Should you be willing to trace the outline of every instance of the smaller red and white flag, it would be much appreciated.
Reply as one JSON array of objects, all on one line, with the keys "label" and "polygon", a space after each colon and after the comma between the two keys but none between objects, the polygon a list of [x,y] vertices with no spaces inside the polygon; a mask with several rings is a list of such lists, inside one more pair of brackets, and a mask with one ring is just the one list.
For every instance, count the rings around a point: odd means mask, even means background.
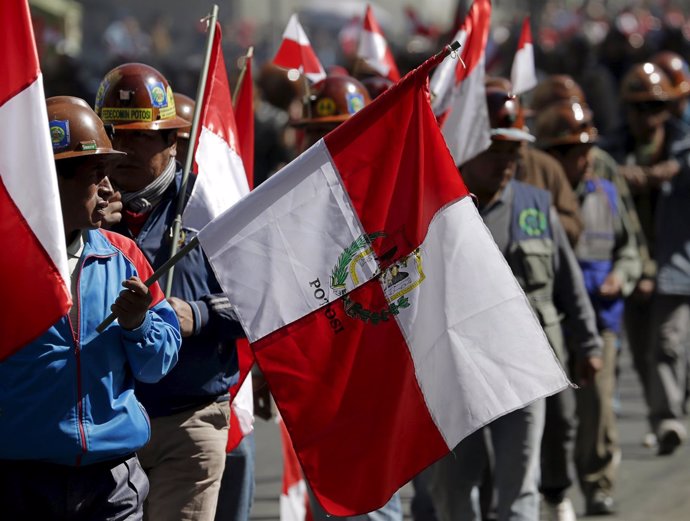
[{"label": "smaller red and white flag", "polygon": [[489,118],[484,85],[485,73],[485,50],[489,34],[491,10],[490,0],[475,0],[468,13],[455,38],[460,43],[461,60],[455,60],[450,57],[446,58],[436,70],[431,79],[432,107],[441,125],[443,135],[456,164],[461,165],[488,148],[491,142]]},{"label": "smaller red and white flag", "polygon": [[248,343],[246,339],[238,339],[236,343],[238,356],[239,374],[239,379],[237,383],[229,389],[231,397],[231,407],[230,426],[226,451],[228,453],[232,452],[239,444],[243,438],[254,430],[254,420],[253,387],[251,374],[251,370],[254,363],[254,358]]},{"label": "smaller red and white flag", "polygon": [[199,230],[249,192],[249,187],[240,154],[239,138],[234,115],[228,79],[222,52],[220,23],[217,23],[210,63],[201,111],[201,115],[194,156],[195,160],[197,177],[192,193],[183,213],[183,222],[187,228]]},{"label": "smaller red and white flag", "polygon": [[277,416],[277,422],[280,428],[283,462],[283,476],[279,506],[280,521],[310,521],[312,518],[307,489],[307,485],[289,435],[281,416]]},{"label": "smaller red and white flag", "polygon": [[41,73],[27,0],[0,1],[0,68],[4,77],[0,87],[0,235],[7,246],[0,252],[0,272],[4,274],[0,298],[3,302],[3,310],[0,314],[0,362],[43,333],[71,308],[66,247],[56,173]]},{"label": "smaller red and white flag", "polygon": [[245,57],[245,71],[234,102],[235,117],[240,147],[241,156],[250,189],[253,188],[254,146],[254,115],[252,66],[253,52],[253,47],[252,46]]},{"label": "smaller red and white flag", "polygon": [[370,5],[367,5],[357,55],[360,58],[382,76],[386,77],[395,83],[401,78],[395,61],[381,29],[374,15]]},{"label": "smaller red and white flag", "polygon": [[513,94],[519,95],[530,90],[538,84],[536,73],[534,54],[530,25],[530,19],[528,15],[523,22],[521,34],[511,70],[511,82],[513,86]]},{"label": "smaller red and white flag", "polygon": [[300,23],[296,14],[293,14],[290,19],[283,35],[283,40],[273,60],[275,65],[289,69],[297,69],[308,78],[311,82],[315,83],[325,78],[326,73],[311,45]]}]

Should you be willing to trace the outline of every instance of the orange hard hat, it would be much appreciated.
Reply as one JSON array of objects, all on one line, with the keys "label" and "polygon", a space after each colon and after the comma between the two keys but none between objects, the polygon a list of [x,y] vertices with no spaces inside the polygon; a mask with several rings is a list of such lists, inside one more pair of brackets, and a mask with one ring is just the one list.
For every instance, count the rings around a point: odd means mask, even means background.
[{"label": "orange hard hat", "polygon": [[493,140],[513,141],[520,142],[527,141],[532,142],[536,139],[526,129],[524,122],[523,112],[518,98],[500,87],[490,87],[486,89],[486,97],[491,129],[491,136]]},{"label": "orange hard hat", "polygon": [[174,92],[175,109],[178,116],[188,121],[190,125],[178,129],[177,134],[178,137],[189,139],[190,135],[193,116],[195,106],[195,102],[192,98],[180,93]]},{"label": "orange hard hat", "polygon": [[103,122],[84,100],[70,96],[57,96],[46,99],[46,105],[54,157],[57,160],[96,155],[107,156],[108,159],[123,157],[125,153],[114,149]]},{"label": "orange hard hat", "polygon": [[680,55],[671,51],[661,51],[652,57],[651,62],[660,67],[667,75],[676,91],[676,96],[687,96],[690,92],[690,70],[687,61]]},{"label": "orange hard hat", "polygon": [[106,74],[98,89],[95,105],[95,110],[104,122],[113,124],[116,129],[127,130],[155,130],[183,128],[189,125],[188,121],[178,116],[176,112],[173,91],[164,76],[154,68],[140,63],[127,63],[114,68]]},{"label": "orange hard hat", "polygon": [[627,103],[636,103],[650,101],[669,101],[677,98],[676,91],[672,85],[670,80],[660,67],[650,62],[635,64],[624,76],[621,83],[621,98]]},{"label": "orange hard hat", "polygon": [[576,102],[562,101],[550,105],[538,114],[535,125],[536,144],[541,148],[550,148],[554,146],[572,144],[595,143],[599,133],[594,126],[592,112],[586,105]]},{"label": "orange hard hat", "polygon": [[308,102],[303,105],[303,117],[292,122],[292,126],[303,127],[335,127],[363,108],[372,101],[366,88],[361,82],[350,76],[338,75],[329,76],[313,85],[311,92],[308,98]]}]

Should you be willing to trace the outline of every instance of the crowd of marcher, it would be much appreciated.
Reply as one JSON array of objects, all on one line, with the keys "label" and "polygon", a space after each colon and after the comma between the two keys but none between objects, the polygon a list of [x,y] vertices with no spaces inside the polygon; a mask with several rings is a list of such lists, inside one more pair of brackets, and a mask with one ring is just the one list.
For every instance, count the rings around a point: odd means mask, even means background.
[{"label": "crowd of marcher", "polygon": [[[491,146],[458,167],[485,223],[530,302],[559,361],[577,385],[504,416],[466,438],[449,455],[415,478],[412,514],[416,521],[500,520],[571,521],[577,518],[568,493],[576,483],[584,495],[587,515],[615,514],[619,463],[625,457],[618,442],[615,402],[621,349],[630,350],[648,408],[649,432],[641,442],[661,456],[671,455],[687,440],[686,417],[690,383],[690,188],[690,25],[681,11],[626,10],[610,17],[592,9],[560,18],[551,10],[535,40],[539,85],[522,96],[514,96],[506,71],[506,45],[496,49],[485,85],[491,128]],[[199,246],[176,265],[170,298],[165,299],[157,282],[149,288],[141,282],[168,259],[178,197],[189,198],[195,179],[181,183],[193,103],[151,65],[121,63],[105,74],[93,99],[73,98],[68,90],[46,100],[61,201],[74,307],[46,333],[0,364],[0,495],[6,519],[165,520],[248,520],[253,488],[253,444],[243,446],[240,459],[226,458],[230,410],[228,389],[239,377],[235,342],[244,332]],[[327,78],[308,88],[268,62],[257,70],[255,111],[255,181],[257,185],[386,90],[392,83],[362,67],[332,69]],[[397,493],[385,507],[364,517],[374,520],[402,521],[401,499]],[[118,320],[99,335],[95,327],[113,311]],[[197,231],[183,227],[179,246],[187,245]],[[233,510],[225,503],[238,496],[246,498]],[[326,518],[312,498],[313,517]],[[249,465],[248,471],[229,477],[238,465]],[[414,64],[409,54],[398,62]],[[105,36],[119,43],[114,30]]]}]

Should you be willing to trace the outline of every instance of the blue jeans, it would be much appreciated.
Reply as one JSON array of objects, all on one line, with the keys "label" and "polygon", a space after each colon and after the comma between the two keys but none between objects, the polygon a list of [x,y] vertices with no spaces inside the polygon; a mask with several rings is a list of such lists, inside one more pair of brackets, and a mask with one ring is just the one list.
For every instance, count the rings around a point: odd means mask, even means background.
[{"label": "blue jeans", "polygon": [[351,521],[403,521],[402,505],[399,493],[396,492],[386,505],[375,511],[365,514],[356,516],[344,517],[328,516],[325,512],[315,500],[310,488],[309,491],[309,498],[313,516],[313,521],[338,521],[342,520]]},{"label": "blue jeans", "polygon": [[248,521],[253,501],[254,493],[255,441],[253,431],[246,435],[235,449],[227,455],[225,467],[221,482],[215,521]]},{"label": "blue jeans", "polygon": [[540,474],[540,450],[545,414],[545,400],[539,400],[531,405],[503,416],[463,440],[451,453],[431,467],[430,491],[439,521],[476,521],[480,519],[479,490],[487,467],[490,463],[490,453],[493,452],[495,485],[499,521],[534,521],[539,519],[539,497],[538,486]]}]

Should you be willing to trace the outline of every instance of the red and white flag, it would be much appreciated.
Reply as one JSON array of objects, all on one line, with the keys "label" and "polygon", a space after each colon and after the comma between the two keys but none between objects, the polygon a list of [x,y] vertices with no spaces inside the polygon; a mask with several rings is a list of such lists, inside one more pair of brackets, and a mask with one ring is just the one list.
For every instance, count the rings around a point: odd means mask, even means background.
[{"label": "red and white flag", "polygon": [[232,452],[239,444],[245,436],[254,430],[254,412],[253,389],[251,370],[254,363],[253,354],[246,339],[238,339],[236,342],[238,359],[239,379],[236,385],[232,386],[229,390],[231,397],[231,407],[230,426],[226,448],[227,453]]},{"label": "red and white flag", "polygon": [[370,5],[367,6],[361,33],[357,56],[365,62],[382,76],[396,82],[400,79],[400,75],[392,54],[381,29],[374,15]]},{"label": "red and white flag", "polygon": [[250,48],[245,58],[245,67],[241,82],[234,103],[235,116],[242,161],[250,190],[253,186],[254,152],[254,101],[252,69],[253,48]]},{"label": "red and white flag", "polygon": [[295,454],[289,434],[281,417],[279,415],[277,419],[280,428],[283,462],[283,475],[279,505],[280,521],[308,521],[312,519],[306,483],[296,454]]},{"label": "red and white flag", "polygon": [[315,83],[325,78],[326,73],[311,45],[300,23],[296,14],[293,14],[290,19],[283,35],[283,40],[272,62],[278,66],[290,69],[297,69],[308,78],[311,82]]},{"label": "red and white flag", "polygon": [[[239,373],[239,382],[229,390],[232,398],[229,436],[226,449],[228,453],[235,449],[246,435],[253,431],[254,417],[253,389],[251,371],[254,361],[253,355],[246,339],[237,339],[237,346]],[[249,187],[253,188],[254,121],[253,84],[251,64],[252,60],[252,47],[246,56],[245,71],[234,102],[236,123],[241,155]]]},{"label": "red and white flag", "polygon": [[222,52],[220,23],[217,23],[201,111],[201,115],[194,156],[197,176],[192,193],[183,213],[184,226],[198,231],[249,192],[249,187],[240,154],[239,139],[235,120],[226,68]]},{"label": "red and white flag", "polygon": [[56,173],[41,73],[27,0],[14,0],[0,2],[0,61],[3,79],[0,83],[0,233],[6,246],[0,252],[0,271],[4,274],[0,299],[4,303],[0,319],[0,362],[39,336],[70,310],[71,300],[66,248]]},{"label": "red and white flag", "polygon": [[357,515],[381,508],[400,487],[475,430],[506,413],[565,388],[569,384],[525,296],[482,221],[445,144],[429,102],[427,73],[442,60],[443,54],[431,58],[199,232],[199,240],[243,326],[287,428],[306,477],[318,501],[330,515]]},{"label": "red and white flag", "polygon": [[489,119],[484,81],[485,77],[485,51],[489,33],[491,12],[491,0],[475,0],[468,13],[455,38],[461,44],[460,53],[461,60],[447,58],[432,75],[430,87],[433,98],[432,105],[441,125],[444,137],[457,165],[461,165],[488,148],[491,144]]},{"label": "red and white flag", "polygon": [[513,88],[513,94],[519,95],[530,90],[538,84],[536,73],[534,54],[530,25],[530,19],[528,15],[524,20],[516,54],[515,55],[511,70],[511,81]]}]

